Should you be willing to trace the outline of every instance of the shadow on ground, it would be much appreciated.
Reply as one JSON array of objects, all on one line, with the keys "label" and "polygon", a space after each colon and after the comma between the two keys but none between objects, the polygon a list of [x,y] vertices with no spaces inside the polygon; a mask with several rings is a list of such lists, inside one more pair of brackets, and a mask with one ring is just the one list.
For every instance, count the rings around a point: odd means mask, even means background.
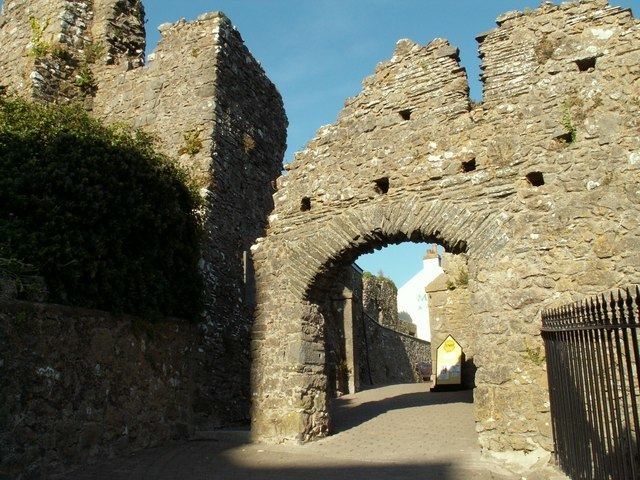
[{"label": "shadow on ground", "polygon": [[380,400],[358,404],[350,397],[344,397],[333,400],[331,408],[332,428],[332,433],[340,433],[355,427],[391,410],[395,410],[433,405],[459,403],[473,403],[473,390],[445,392],[426,392],[410,393],[391,397]]},{"label": "shadow on ground", "polygon": [[[338,461],[294,453],[286,448],[262,448],[258,445],[243,444],[239,442],[213,441],[198,441],[171,447],[150,449],[128,457],[80,468],[68,474],[51,477],[51,480],[221,480],[342,480],[362,480],[381,479],[408,480],[412,479],[431,480],[457,480],[469,478],[451,465],[441,463],[407,464],[355,463],[351,461]],[[471,474],[475,480],[493,478],[493,476],[480,476]]]},{"label": "shadow on ground", "polygon": [[[380,438],[385,434],[389,419],[362,432],[354,430],[356,438],[344,437],[337,443],[311,443],[303,446],[254,444],[249,442],[249,431],[230,431],[212,432],[203,440],[146,450],[127,457],[109,460],[95,465],[81,467],[67,474],[55,476],[51,480],[246,480],[363,480],[380,479],[409,480],[489,480],[503,478],[478,465],[465,463],[466,456],[461,454],[466,443],[442,443],[439,456],[420,451],[418,456],[394,455],[397,448],[402,453],[410,447],[397,444],[408,441],[421,450],[424,446],[423,429],[417,428],[416,422],[433,429],[439,424],[428,421],[434,411],[421,407],[472,403],[472,391],[444,392],[428,392],[428,384],[379,387],[334,401],[331,412],[336,433],[350,430],[390,411],[420,409],[415,411],[406,411],[400,418],[410,422],[396,438]],[[417,432],[418,438],[407,437],[407,433]]]}]

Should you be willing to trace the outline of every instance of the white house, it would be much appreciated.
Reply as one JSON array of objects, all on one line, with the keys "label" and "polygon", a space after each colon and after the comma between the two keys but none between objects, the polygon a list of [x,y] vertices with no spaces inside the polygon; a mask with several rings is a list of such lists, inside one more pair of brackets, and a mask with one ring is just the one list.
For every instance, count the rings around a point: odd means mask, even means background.
[{"label": "white house", "polygon": [[398,290],[397,302],[399,312],[405,312],[411,317],[411,321],[417,326],[417,337],[424,340],[431,341],[431,335],[428,304],[427,296],[425,290],[426,286],[444,272],[441,266],[441,258],[435,245],[427,251],[423,259],[423,268],[402,286]]}]

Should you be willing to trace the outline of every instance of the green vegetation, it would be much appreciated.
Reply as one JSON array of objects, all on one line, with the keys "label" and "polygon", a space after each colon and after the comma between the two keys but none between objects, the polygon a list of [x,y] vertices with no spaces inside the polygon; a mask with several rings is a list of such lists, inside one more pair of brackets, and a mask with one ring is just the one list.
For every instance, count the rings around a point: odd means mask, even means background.
[{"label": "green vegetation", "polygon": [[75,80],[75,84],[83,91],[88,93],[96,88],[96,83],[95,78],[91,69],[89,65],[85,63],[81,65],[76,76]]},{"label": "green vegetation", "polygon": [[523,356],[525,359],[538,366],[542,366],[546,361],[545,355],[543,349],[539,346],[533,347],[527,346],[524,351]]},{"label": "green vegetation", "polygon": [[102,42],[87,42],[83,47],[83,58],[78,68],[75,79],[75,84],[80,90],[86,94],[91,94],[97,89],[97,85],[91,65],[97,62],[104,53],[106,48]]},{"label": "green vegetation", "polygon": [[397,291],[397,287],[393,281],[393,280],[385,276],[384,272],[379,271],[377,275],[372,274],[371,272],[365,271],[362,275],[362,280],[366,280],[374,278],[380,283],[386,283],[392,288]]},{"label": "green vegetation", "polygon": [[43,299],[46,295],[46,289],[42,283],[41,279],[35,276],[38,271],[32,266],[13,258],[10,259],[0,258],[0,280],[9,280],[15,287],[15,297],[19,300],[32,300]]},{"label": "green vegetation", "polygon": [[203,147],[203,143],[200,137],[202,130],[200,129],[194,129],[183,134],[184,143],[183,147],[178,151],[179,155],[187,154],[191,156],[195,155],[201,151]]},{"label": "green vegetation", "polygon": [[83,46],[84,54],[84,59],[87,64],[94,64],[104,55],[106,50],[105,46],[103,42],[88,42]]},{"label": "green vegetation", "polygon": [[45,41],[44,34],[49,25],[49,20],[43,23],[34,17],[30,18],[31,37],[29,55],[36,59],[41,59],[50,56],[76,68],[77,70],[74,82],[77,87],[85,93],[92,93],[96,88],[96,82],[91,67],[105,52],[105,45],[101,42],[86,42],[83,47],[83,59],[77,60],[67,46],[60,44],[55,44]]},{"label": "green vegetation", "polygon": [[34,17],[29,18],[31,33],[31,47],[29,53],[30,56],[37,59],[44,57],[50,53],[52,49],[52,44],[44,40],[44,31],[48,28],[49,24],[48,20],[42,23]]},{"label": "green vegetation", "polygon": [[464,266],[458,269],[456,273],[455,277],[449,279],[446,283],[446,288],[449,290],[454,290],[459,287],[467,288],[469,281],[468,267]]},{"label": "green vegetation", "polygon": [[66,46],[59,44],[52,46],[51,55],[55,58],[69,64],[74,61],[73,55]]},{"label": "green vegetation", "polygon": [[4,277],[14,279],[12,280],[17,280],[21,277],[27,275],[31,275],[35,273],[34,267],[16,259],[10,259],[0,258],[0,277]]},{"label": "green vegetation", "polygon": [[378,279],[381,283],[385,283],[392,288],[392,289],[397,291],[397,287],[392,279],[389,278],[384,276],[385,275],[378,275]]},{"label": "green vegetation", "polygon": [[468,286],[469,281],[469,277],[468,270],[466,267],[461,267],[458,271],[457,277],[456,278],[456,282],[458,286],[462,286],[464,287]]},{"label": "green vegetation", "polygon": [[573,122],[570,107],[569,105],[565,105],[563,111],[562,124],[566,131],[566,140],[569,145],[575,142],[577,137],[577,130]]},{"label": "green vegetation", "polygon": [[0,97],[0,216],[0,257],[16,264],[30,264],[46,280],[50,301],[149,316],[170,315],[196,319],[201,308],[202,281],[198,269],[200,229],[197,215],[198,197],[194,189],[187,185],[186,176],[171,160],[156,152],[150,136],[123,126],[105,127],[78,106],[63,107],[35,104],[7,97]]},{"label": "green vegetation", "polygon": [[243,142],[244,150],[245,154],[250,154],[256,147],[256,142],[249,134],[245,133],[243,135]]},{"label": "green vegetation", "polygon": [[554,52],[557,47],[557,45],[550,40],[546,34],[534,48],[534,52],[537,62],[542,65],[545,64],[548,60],[552,58]]}]

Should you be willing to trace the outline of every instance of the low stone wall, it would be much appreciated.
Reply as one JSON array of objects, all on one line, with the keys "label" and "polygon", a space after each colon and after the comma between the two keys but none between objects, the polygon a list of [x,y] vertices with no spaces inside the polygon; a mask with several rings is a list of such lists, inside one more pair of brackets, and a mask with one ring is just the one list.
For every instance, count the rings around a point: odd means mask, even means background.
[{"label": "low stone wall", "polygon": [[363,323],[366,333],[366,344],[359,350],[369,357],[360,362],[361,368],[370,368],[370,377],[366,372],[361,373],[361,378],[374,385],[385,384],[419,382],[423,381],[422,375],[417,370],[418,364],[431,365],[431,344],[427,342],[408,335],[403,334],[383,326],[364,315]]},{"label": "low stone wall", "polygon": [[[208,343],[200,326],[176,320],[153,324],[134,317],[114,315],[101,311],[13,301],[0,303],[0,476],[24,473],[25,478],[38,478],[44,472],[61,470],[67,465],[86,463],[94,459],[119,454],[190,436],[194,430],[218,427],[223,419],[215,414],[234,407],[232,402],[246,402],[247,399],[227,399],[228,406],[212,398],[203,386],[219,383],[212,359],[221,346]],[[236,366],[229,364],[224,368],[232,371]]]}]

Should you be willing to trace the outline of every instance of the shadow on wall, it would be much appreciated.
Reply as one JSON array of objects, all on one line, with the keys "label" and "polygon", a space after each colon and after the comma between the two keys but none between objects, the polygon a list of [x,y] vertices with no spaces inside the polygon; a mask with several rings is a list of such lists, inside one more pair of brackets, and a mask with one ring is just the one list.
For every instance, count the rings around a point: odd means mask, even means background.
[{"label": "shadow on wall", "polygon": [[382,325],[366,314],[363,302],[363,291],[362,272],[359,268],[348,266],[335,270],[322,285],[317,286],[314,292],[313,301],[318,308],[318,321],[322,322],[325,358],[324,363],[324,372],[327,378],[327,393],[329,398],[339,397],[344,394],[357,392],[364,386],[422,382],[424,377],[419,367],[423,370],[429,370],[431,363],[430,343],[402,333]]},{"label": "shadow on wall", "polygon": [[[461,368],[461,389],[469,390],[473,390],[476,386],[475,381],[476,372],[478,368],[475,364],[473,357],[467,358],[463,355],[462,363]],[[437,354],[435,354],[436,360],[435,359],[436,364],[433,366],[433,370],[431,378],[431,382],[437,383],[436,379],[438,375]]]},{"label": "shadow on wall", "polygon": [[473,357],[469,358],[465,358],[465,359],[462,365],[462,385],[466,388],[471,389],[475,389],[475,377],[477,369],[477,366],[475,365]]},{"label": "shadow on wall", "polygon": [[[416,339],[407,337],[382,326],[365,315],[361,321],[366,335],[362,349],[369,361],[360,363],[362,383],[372,385],[381,385],[397,383],[412,383],[421,381],[416,370],[418,357],[425,362],[430,359],[430,346],[425,342],[420,342]],[[423,350],[422,355],[418,352],[411,352],[411,350]],[[369,372],[364,372],[365,368],[369,368]]]}]

